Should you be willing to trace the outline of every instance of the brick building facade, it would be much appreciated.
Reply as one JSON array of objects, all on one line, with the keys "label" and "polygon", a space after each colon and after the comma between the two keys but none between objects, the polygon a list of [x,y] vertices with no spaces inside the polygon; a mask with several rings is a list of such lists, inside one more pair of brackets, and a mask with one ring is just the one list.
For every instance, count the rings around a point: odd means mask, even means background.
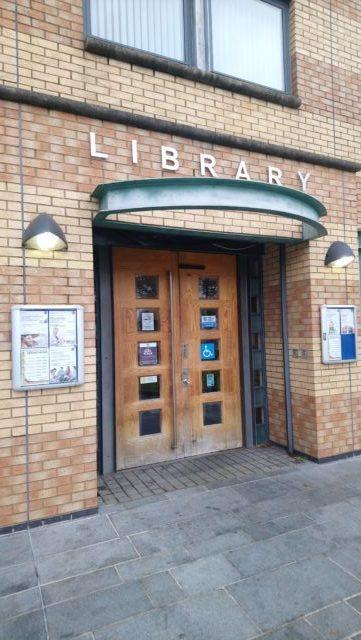
[{"label": "brick building facade", "polygon": [[[358,172],[361,168],[360,67],[361,9],[357,0],[291,0],[289,8],[290,92],[275,90],[177,62],[150,56],[85,33],[83,0],[17,0],[2,0],[0,11],[0,210],[2,231],[0,241],[1,338],[0,473],[0,527],[93,509],[97,503],[97,434],[114,434],[114,424],[104,424],[104,399],[99,399],[104,371],[98,327],[102,285],[93,256],[98,237],[109,246],[109,238],[93,227],[100,201],[92,195],[97,185],[154,178],[207,178],[241,180],[279,183],[303,193],[307,174],[306,191],[328,209],[323,222],[328,235],[302,242],[302,223],[292,218],[250,211],[186,207],[155,209],[112,214],[111,237],[136,237],[138,225],[142,234],[175,230],[184,243],[193,236],[203,242],[215,238],[231,252],[231,242],[255,246],[263,264],[264,363],[267,380],[267,424],[269,439],[287,447],[285,383],[285,358],[289,360],[294,449],[319,460],[361,451],[360,362],[331,365],[321,364],[320,307],[325,304],[359,305],[359,270],[357,258],[347,269],[330,269],[323,264],[330,242],[343,239],[358,256],[358,233],[361,227]],[[82,304],[85,312],[85,383],[79,386],[25,391],[12,390],[10,309],[13,305]],[[22,248],[22,231],[42,211],[52,215],[64,231],[69,245],[67,252],[43,252]],[[284,354],[280,275],[280,244],[286,249],[288,353]],[[241,394],[244,398],[247,371],[241,375]],[[94,280],[97,284],[98,308],[96,317]]]}]

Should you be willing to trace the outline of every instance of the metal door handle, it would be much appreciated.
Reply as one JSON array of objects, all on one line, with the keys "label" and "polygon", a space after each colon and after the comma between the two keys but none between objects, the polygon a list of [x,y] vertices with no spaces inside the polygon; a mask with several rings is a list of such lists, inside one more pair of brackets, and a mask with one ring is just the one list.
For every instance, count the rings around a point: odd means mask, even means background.
[{"label": "metal door handle", "polygon": [[181,378],[183,386],[184,385],[187,386],[191,385],[191,380],[189,376],[188,370],[184,370],[183,369]]}]

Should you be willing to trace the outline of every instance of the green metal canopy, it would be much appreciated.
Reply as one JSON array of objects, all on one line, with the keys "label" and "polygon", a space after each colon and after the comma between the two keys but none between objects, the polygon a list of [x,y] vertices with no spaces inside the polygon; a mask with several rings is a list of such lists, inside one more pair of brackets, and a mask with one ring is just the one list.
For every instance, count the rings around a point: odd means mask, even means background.
[{"label": "green metal canopy", "polygon": [[[123,222],[106,220],[110,215],[151,210],[180,209],[208,209],[248,211],[286,217],[303,223],[303,240],[308,240],[327,235],[327,231],[318,219],[327,214],[326,208],[319,200],[301,191],[287,187],[255,181],[213,178],[162,178],[117,182],[98,185],[92,195],[100,200],[100,209],[93,221],[95,226],[124,226]],[[223,233],[228,236],[233,234]],[[259,240],[259,236],[254,237]]]}]

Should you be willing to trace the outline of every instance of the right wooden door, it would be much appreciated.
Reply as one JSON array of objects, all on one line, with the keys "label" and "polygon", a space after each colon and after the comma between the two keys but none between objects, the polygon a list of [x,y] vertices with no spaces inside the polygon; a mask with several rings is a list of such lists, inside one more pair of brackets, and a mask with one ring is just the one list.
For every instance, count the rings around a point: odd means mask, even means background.
[{"label": "right wooden door", "polygon": [[214,254],[200,254],[180,253],[178,260],[180,301],[180,320],[182,400],[181,416],[189,437],[185,440],[187,456],[242,446],[242,430],[240,384],[237,289],[236,261],[234,256]]}]

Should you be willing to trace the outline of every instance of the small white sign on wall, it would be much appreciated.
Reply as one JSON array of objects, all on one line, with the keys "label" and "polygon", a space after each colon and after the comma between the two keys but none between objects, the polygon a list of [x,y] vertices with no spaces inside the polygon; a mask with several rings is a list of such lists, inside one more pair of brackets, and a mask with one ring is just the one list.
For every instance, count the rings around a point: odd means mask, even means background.
[{"label": "small white sign on wall", "polygon": [[54,305],[50,306],[34,305],[18,305],[13,307],[11,312],[12,322],[12,375],[13,389],[22,390],[61,387],[78,385],[84,383],[84,343],[83,308],[78,305]]}]

